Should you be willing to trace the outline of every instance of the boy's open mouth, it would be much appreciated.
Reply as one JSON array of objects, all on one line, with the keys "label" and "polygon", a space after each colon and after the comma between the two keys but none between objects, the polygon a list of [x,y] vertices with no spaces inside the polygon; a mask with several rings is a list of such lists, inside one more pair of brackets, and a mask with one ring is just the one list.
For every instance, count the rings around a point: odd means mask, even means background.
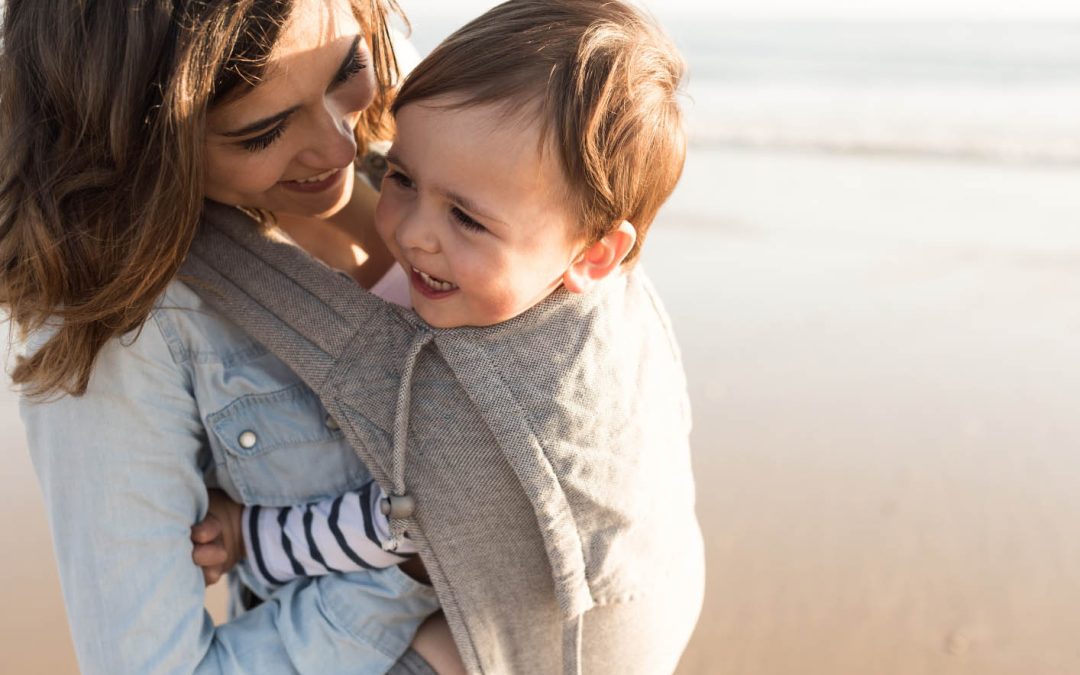
[{"label": "boy's open mouth", "polygon": [[449,293],[458,289],[458,286],[450,282],[439,279],[428,274],[412,266],[412,277],[413,283],[421,293],[428,297],[439,297]]}]

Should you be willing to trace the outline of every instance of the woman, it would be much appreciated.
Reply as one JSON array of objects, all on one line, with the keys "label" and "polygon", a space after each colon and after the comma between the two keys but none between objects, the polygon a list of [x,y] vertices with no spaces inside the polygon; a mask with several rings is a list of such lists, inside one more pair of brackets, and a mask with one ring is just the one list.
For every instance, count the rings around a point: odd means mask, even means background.
[{"label": "woman", "polygon": [[106,2],[8,0],[0,45],[0,301],[27,338],[26,355],[11,374],[24,393],[23,418],[49,513],[74,643],[83,672],[386,672],[407,649],[418,624],[437,607],[433,591],[395,568],[294,584],[229,623],[215,628],[203,608],[203,578],[190,559],[189,527],[207,511],[208,487],[219,487],[237,501],[267,504],[301,503],[352,489],[370,477],[316,397],[285,366],[174,278],[191,244],[206,197],[274,220],[294,240],[367,286],[392,284],[390,257],[368,228],[375,194],[352,170],[370,141],[385,136],[387,96],[396,73],[386,25],[393,0],[138,0]]}]

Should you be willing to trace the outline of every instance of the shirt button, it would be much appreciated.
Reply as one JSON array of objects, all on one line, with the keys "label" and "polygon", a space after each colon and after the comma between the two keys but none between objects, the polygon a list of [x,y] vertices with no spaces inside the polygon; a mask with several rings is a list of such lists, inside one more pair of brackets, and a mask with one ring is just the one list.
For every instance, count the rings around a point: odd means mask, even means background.
[{"label": "shirt button", "polygon": [[329,414],[327,414],[324,419],[325,426],[332,431],[336,431],[339,430],[339,426],[335,419]]},{"label": "shirt button", "polygon": [[241,433],[238,438],[238,442],[241,447],[245,449],[252,449],[256,444],[258,439],[256,434],[250,430],[246,430]]}]

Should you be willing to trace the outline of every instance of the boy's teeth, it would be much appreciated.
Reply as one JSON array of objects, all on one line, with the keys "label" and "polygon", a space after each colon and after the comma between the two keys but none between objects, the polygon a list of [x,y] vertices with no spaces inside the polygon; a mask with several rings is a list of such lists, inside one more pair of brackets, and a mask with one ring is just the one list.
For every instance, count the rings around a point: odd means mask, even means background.
[{"label": "boy's teeth", "polygon": [[307,183],[312,183],[319,182],[328,178],[335,173],[338,169],[331,169],[321,174],[305,179],[301,179],[294,181],[302,184]]},{"label": "boy's teeth", "polygon": [[438,291],[448,291],[458,288],[455,284],[435,278],[428,274],[414,267],[412,269],[420,276],[422,280],[428,287]]}]

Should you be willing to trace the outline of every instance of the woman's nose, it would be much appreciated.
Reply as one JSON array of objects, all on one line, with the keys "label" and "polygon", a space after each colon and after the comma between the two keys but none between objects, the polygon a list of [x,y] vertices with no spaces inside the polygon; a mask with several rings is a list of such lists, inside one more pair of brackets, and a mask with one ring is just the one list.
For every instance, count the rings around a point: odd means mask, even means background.
[{"label": "woman's nose", "polygon": [[347,116],[343,119],[327,111],[312,130],[309,142],[298,158],[305,165],[317,168],[340,168],[350,165],[356,159],[357,147],[353,127],[354,116]]}]

